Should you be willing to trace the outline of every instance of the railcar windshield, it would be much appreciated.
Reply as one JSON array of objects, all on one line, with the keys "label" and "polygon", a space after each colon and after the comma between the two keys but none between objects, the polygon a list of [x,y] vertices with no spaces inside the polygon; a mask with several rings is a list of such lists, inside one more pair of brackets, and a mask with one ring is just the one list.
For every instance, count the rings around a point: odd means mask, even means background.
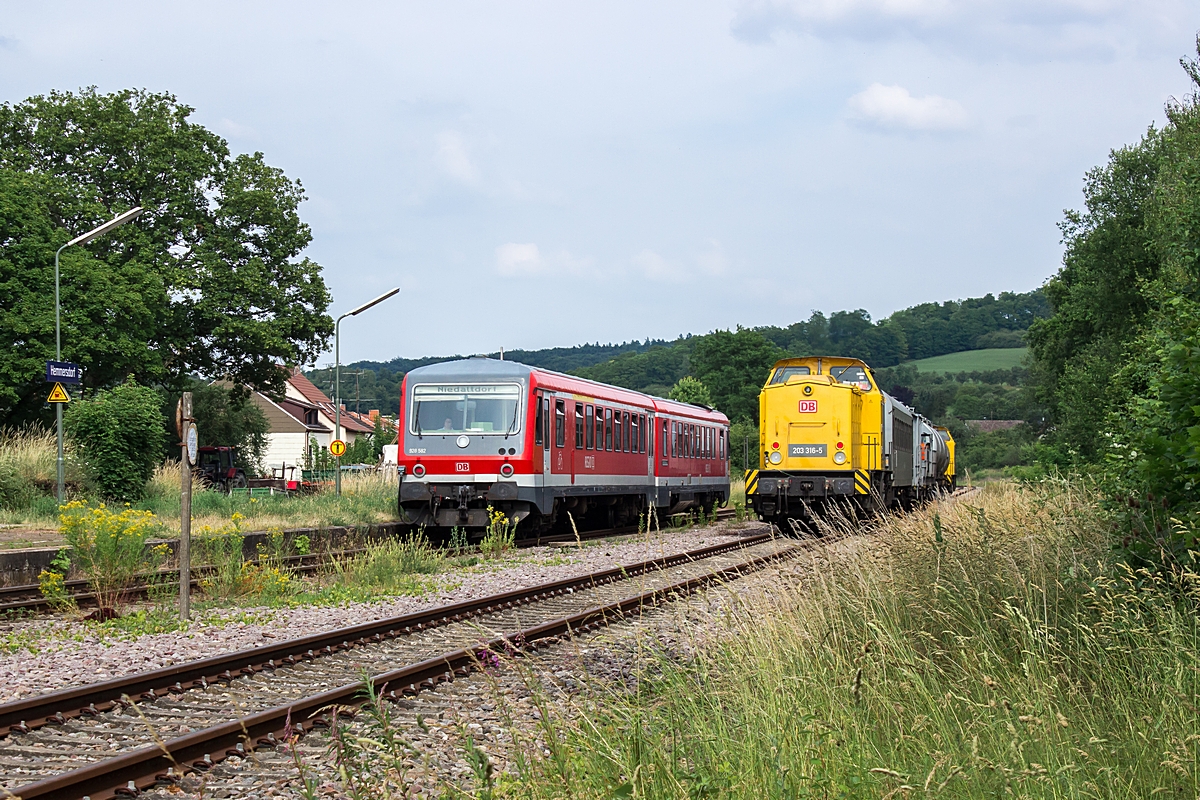
[{"label": "railcar windshield", "polygon": [[835,379],[842,383],[854,385],[865,392],[871,391],[872,387],[871,383],[864,369],[859,366],[849,366],[841,367],[830,367],[830,375]]},{"label": "railcar windshield", "polygon": [[475,435],[511,435],[519,432],[521,425],[520,403],[521,389],[518,384],[440,385],[419,385],[413,388],[410,432],[419,436],[469,433]]},{"label": "railcar windshield", "polygon": [[789,379],[794,376],[803,375],[811,375],[810,367],[806,366],[787,366],[777,369],[771,380],[771,384],[784,384]]}]

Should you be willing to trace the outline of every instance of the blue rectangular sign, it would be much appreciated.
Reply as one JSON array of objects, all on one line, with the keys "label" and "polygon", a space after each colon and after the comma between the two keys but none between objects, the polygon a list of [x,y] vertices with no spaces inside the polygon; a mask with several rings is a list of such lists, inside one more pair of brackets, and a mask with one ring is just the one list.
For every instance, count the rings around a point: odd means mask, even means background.
[{"label": "blue rectangular sign", "polygon": [[81,382],[81,371],[78,365],[70,362],[62,362],[48,361],[46,364],[46,381],[51,383],[78,384]]}]

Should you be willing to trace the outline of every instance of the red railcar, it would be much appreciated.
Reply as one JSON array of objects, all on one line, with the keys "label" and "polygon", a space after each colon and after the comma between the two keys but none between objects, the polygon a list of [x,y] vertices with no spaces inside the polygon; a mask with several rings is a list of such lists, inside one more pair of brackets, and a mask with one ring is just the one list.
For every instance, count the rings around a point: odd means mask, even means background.
[{"label": "red railcar", "polygon": [[400,470],[399,511],[402,521],[411,525],[477,527],[486,525],[489,506],[523,522],[519,530],[528,535],[571,517],[578,524],[628,525],[653,508],[659,517],[696,507],[711,509],[729,498],[728,419],[719,412],[508,361],[474,358],[414,369],[405,376],[401,394],[398,459]]}]

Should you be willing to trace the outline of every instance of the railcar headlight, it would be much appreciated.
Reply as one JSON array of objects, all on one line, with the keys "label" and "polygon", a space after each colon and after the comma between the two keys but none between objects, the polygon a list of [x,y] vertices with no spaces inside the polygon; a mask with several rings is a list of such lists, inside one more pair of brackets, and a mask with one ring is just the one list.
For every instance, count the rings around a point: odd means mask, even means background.
[{"label": "railcar headlight", "polygon": [[421,464],[415,464],[412,469],[412,473],[414,477],[421,478],[425,476],[426,472],[426,468]]},{"label": "railcar headlight", "polygon": [[777,465],[781,463],[783,457],[781,452],[777,451],[770,452],[769,459],[770,463]]},{"label": "railcar headlight", "polygon": [[500,468],[500,473],[503,477],[507,478],[512,476],[514,472],[514,468],[511,464],[505,463]]},{"label": "railcar headlight", "polygon": [[839,451],[834,454],[833,459],[835,463],[840,465],[845,463],[847,459],[845,452]]}]

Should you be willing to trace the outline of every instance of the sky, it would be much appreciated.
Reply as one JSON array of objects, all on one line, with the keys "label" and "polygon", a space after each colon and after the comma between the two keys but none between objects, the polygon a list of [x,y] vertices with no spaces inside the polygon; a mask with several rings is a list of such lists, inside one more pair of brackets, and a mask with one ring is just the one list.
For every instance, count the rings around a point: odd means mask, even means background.
[{"label": "sky", "polygon": [[191,118],[225,137],[234,152],[258,152],[306,188],[301,214],[314,233],[307,255],[322,265],[337,316],[397,285],[402,294],[341,324],[344,362],[661,338],[742,326],[789,325],[816,310],[866,309],[875,320],[915,303],[1036,289],[1059,268],[1062,210],[1081,206],[1084,173],[1164,119],[1164,104],[1190,91],[1178,58],[1195,54],[1200,4],[1181,0],[690,0],[683,2],[224,3],[0,2],[0,102],[88,86],[168,91],[196,110]]}]

